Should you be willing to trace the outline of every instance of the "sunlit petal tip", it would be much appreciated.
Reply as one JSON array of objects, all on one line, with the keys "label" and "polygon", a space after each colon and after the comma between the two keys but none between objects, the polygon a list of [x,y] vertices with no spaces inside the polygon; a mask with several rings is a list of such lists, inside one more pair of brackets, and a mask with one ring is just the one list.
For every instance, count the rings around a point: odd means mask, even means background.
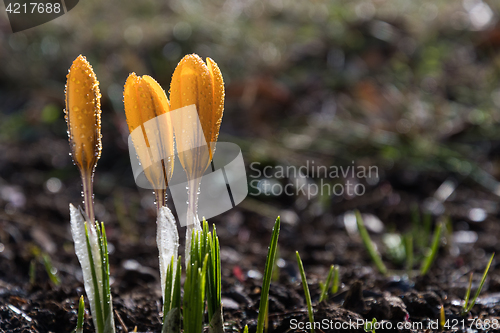
[{"label": "sunlit petal tip", "polygon": [[206,65],[198,55],[194,54],[190,54],[183,57],[175,69],[172,79],[170,92],[170,102],[173,110],[186,106],[194,104],[197,106],[198,112],[200,112],[200,108],[211,107],[211,97],[205,93],[211,90],[211,86],[210,74]]},{"label": "sunlit petal tip", "polygon": [[135,91],[135,87],[138,83],[139,78],[135,73],[131,73],[128,77],[125,84],[124,89],[124,95],[123,100],[125,108],[126,118],[130,133],[132,133],[141,123],[141,115],[139,112],[135,112],[136,109],[138,109],[138,105],[136,96]]},{"label": "sunlit petal tip", "polygon": [[211,58],[207,58],[207,65],[210,75],[212,81],[213,93],[213,109],[211,127],[211,136],[209,141],[216,143],[222,119],[224,107],[225,92],[223,79],[222,74],[217,64]]},{"label": "sunlit petal tip", "polygon": [[153,96],[154,101],[156,101],[160,103],[158,113],[161,114],[165,113],[170,111],[170,103],[167,97],[165,92],[158,82],[151,77],[152,76],[145,75],[141,78],[149,85],[149,87]]}]

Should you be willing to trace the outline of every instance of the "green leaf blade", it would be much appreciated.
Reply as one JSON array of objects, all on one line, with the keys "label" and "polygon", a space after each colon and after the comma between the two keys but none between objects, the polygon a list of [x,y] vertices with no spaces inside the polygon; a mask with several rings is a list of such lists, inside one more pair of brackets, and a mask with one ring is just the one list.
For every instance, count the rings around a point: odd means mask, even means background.
[{"label": "green leaf blade", "polygon": [[280,227],[280,217],[278,217],[273,228],[273,231],[270,245],[268,251],[264,275],[263,283],[261,291],[261,297],[259,306],[259,310],[257,326],[256,333],[263,333],[264,330],[265,320],[269,298],[269,293],[272,275],[273,268],[276,255],[276,251],[278,242]]},{"label": "green leaf blade", "polygon": [[[309,320],[311,324],[311,327],[315,326],[314,325],[314,317],[310,293],[307,282],[304,268],[298,251],[296,251],[296,256],[302,281],[303,288],[306,300],[308,311]],[[313,328],[312,327],[311,329],[311,333],[315,332]]]},{"label": "green leaf blade", "polygon": [[387,275],[387,269],[380,255],[377,251],[374,244],[369,235],[366,229],[360,212],[357,209],[355,212],[357,225],[360,235],[365,246],[372,260],[379,271],[382,275]]}]

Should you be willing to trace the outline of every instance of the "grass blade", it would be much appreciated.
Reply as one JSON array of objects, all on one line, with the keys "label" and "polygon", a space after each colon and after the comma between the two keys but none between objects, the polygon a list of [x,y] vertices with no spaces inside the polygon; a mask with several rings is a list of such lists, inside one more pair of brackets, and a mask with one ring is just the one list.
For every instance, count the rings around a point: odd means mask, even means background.
[{"label": "grass blade", "polygon": [[181,286],[180,288],[181,280],[181,270],[182,272],[181,263],[181,256],[179,256],[177,262],[177,266],[175,280],[173,289],[171,305],[171,309],[175,308],[179,308],[180,310],[181,304]]},{"label": "grass blade", "polygon": [[102,268],[103,294],[104,321],[105,325],[105,332],[115,332],[113,310],[109,276],[110,276],[109,265],[108,245],[106,233],[104,224],[102,221],[98,230],[98,235],[102,250],[101,258],[102,260],[101,264]]},{"label": "grass blade", "polygon": [[440,310],[440,315],[439,326],[440,330],[444,330],[446,322],[446,318],[445,314],[444,307],[445,306],[441,305]]},{"label": "grass blade", "polygon": [[280,273],[280,268],[278,265],[278,261],[280,257],[280,251],[279,244],[277,247],[276,254],[275,258],[273,271],[272,278],[272,282],[277,282],[279,281]]},{"label": "grass blade", "polygon": [[83,324],[85,308],[83,295],[82,297],[81,295],[79,302],[78,316],[76,330],[75,332],[78,333],[83,333]]},{"label": "grass blade", "polygon": [[[305,296],[308,310],[309,320],[311,324],[311,327],[315,326],[314,325],[314,318],[312,304],[309,290],[306,278],[305,273],[301,259],[298,251],[296,251],[297,262],[298,264],[301,277]],[[315,332],[313,328],[311,328],[311,333]]]},{"label": "grass blade", "polygon": [[428,272],[436,256],[439,249],[439,246],[442,232],[443,228],[443,223],[439,223],[435,231],[431,247],[431,251],[430,253],[424,260],[421,267],[421,275],[426,275]]},{"label": "grass blade", "polygon": [[413,237],[411,234],[407,234],[404,238],[405,251],[406,257],[406,268],[408,272],[409,273],[410,273],[413,267],[413,263],[414,259],[413,254]]},{"label": "grass blade", "polygon": [[42,258],[43,260],[44,266],[49,277],[52,283],[56,286],[60,285],[60,280],[58,276],[54,273],[55,271],[50,258],[47,254],[43,254]]},{"label": "grass blade", "polygon": [[463,308],[462,313],[463,314],[467,313],[468,305],[469,302],[472,285],[473,276],[473,272],[470,273],[468,288],[466,292],[466,296],[465,296]]},{"label": "grass blade", "polygon": [[377,319],[375,318],[373,318],[371,322],[366,322],[365,326],[364,327],[364,331],[366,332],[370,332],[375,333],[376,330],[375,326],[377,322]]},{"label": "grass blade", "polygon": [[326,281],[322,289],[322,290],[319,301],[320,303],[325,300],[328,294],[329,289],[331,282],[334,270],[334,265],[331,265]]},{"label": "grass blade", "polygon": [[337,293],[339,288],[339,284],[340,280],[339,279],[339,266],[335,266],[334,273],[332,288],[331,290],[332,294],[336,294]]},{"label": "grass blade", "polygon": [[484,272],[478,289],[474,297],[466,312],[468,312],[472,309],[476,302],[480,294],[484,284],[491,265],[495,255],[495,253],[493,253],[486,268]]},{"label": "grass blade", "polygon": [[280,216],[276,220],[273,230],[271,241],[268,251],[261,294],[258,319],[256,333],[263,333],[264,330],[265,320],[269,298],[269,292],[272,275],[277,249],[280,227]]},{"label": "grass blade", "polygon": [[387,273],[387,269],[382,260],[379,254],[375,248],[375,246],[370,237],[364,225],[360,212],[356,210],[355,212],[358,229],[363,242],[372,260],[381,274],[386,275]]}]

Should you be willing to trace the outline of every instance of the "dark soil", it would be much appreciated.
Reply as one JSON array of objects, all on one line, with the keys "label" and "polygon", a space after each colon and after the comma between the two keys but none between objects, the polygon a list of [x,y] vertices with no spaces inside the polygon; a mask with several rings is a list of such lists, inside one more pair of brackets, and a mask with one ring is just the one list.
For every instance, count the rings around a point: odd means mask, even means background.
[{"label": "dark soil", "polygon": [[[465,220],[463,198],[473,197],[483,202],[493,202],[493,195],[461,185],[446,203],[454,230],[443,238],[442,246],[430,273],[425,276],[408,276],[401,265],[392,264],[387,255],[383,257],[392,271],[386,278],[376,271],[358,236],[346,234],[341,212],[358,207],[364,212],[372,212],[386,220],[385,234],[389,228],[403,232],[410,228],[410,202],[418,202],[418,198],[399,183],[399,174],[394,172],[391,180],[383,179],[364,196],[332,204],[332,209],[320,216],[311,216],[311,209],[281,211],[282,215],[297,214],[298,221],[284,217],[279,242],[279,280],[271,284],[269,312],[269,331],[276,332],[302,331],[293,327],[299,322],[305,324],[308,320],[302,288],[294,254],[296,250],[300,252],[306,268],[317,322],[325,320],[333,326],[358,320],[376,318],[378,322],[409,323],[435,324],[440,316],[440,308],[444,306],[446,318],[467,326],[470,318],[498,320],[500,283],[497,260],[493,263],[480,300],[468,316],[460,316],[460,302],[464,297],[470,271],[475,272],[475,284],[481,276],[490,254],[500,249],[496,237],[499,227],[497,217],[491,216],[481,223]],[[75,327],[77,300],[83,292],[80,267],[73,252],[69,229],[67,203],[79,201],[76,175],[72,171],[58,193],[43,190],[44,178],[37,175],[33,165],[40,169],[49,168],[46,161],[47,148],[28,146],[1,146],[3,173],[18,181],[19,187],[4,185],[3,189],[11,188],[10,197],[3,195],[1,204],[7,208],[0,216],[0,329],[4,332],[69,332]],[[129,330],[160,332],[161,326],[161,308],[157,267],[157,251],[155,241],[154,207],[150,203],[140,204],[140,195],[135,188],[116,185],[110,189],[104,189],[98,185],[106,180],[96,175],[97,206],[100,218],[106,220],[110,249],[113,298],[119,332]],[[224,316],[228,332],[241,330],[248,323],[251,332],[256,327],[261,281],[273,219],[258,214],[260,204],[277,208],[279,203],[261,203],[250,197],[243,206],[213,219],[220,238],[222,259]],[[330,264],[340,265],[341,289],[325,302],[318,304],[320,290],[317,281],[325,280]],[[421,174],[412,186],[433,189],[444,179],[441,174]],[[51,282],[38,253],[48,253],[62,283],[57,286]],[[478,235],[475,244],[463,243],[455,236],[465,229]],[[24,206],[11,208],[16,194],[25,197]],[[34,283],[30,283],[30,262],[35,262]],[[316,331],[363,331],[352,327],[348,329],[320,329]],[[89,312],[84,323],[87,330],[93,329]],[[28,154],[27,161],[19,162],[19,150]],[[394,195],[405,199],[397,204],[389,203]],[[371,233],[379,246],[382,233]],[[430,197],[431,193],[420,191],[421,197]],[[58,146],[57,140],[46,145]],[[473,328],[480,328],[478,321]],[[420,329],[402,331],[426,331]]]}]

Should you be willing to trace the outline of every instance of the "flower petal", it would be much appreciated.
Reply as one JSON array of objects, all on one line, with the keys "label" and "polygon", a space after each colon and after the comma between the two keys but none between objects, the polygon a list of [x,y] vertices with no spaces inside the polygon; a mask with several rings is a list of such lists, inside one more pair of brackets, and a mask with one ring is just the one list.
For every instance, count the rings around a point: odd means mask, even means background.
[{"label": "flower petal", "polygon": [[218,66],[211,58],[207,58],[207,64],[212,82],[213,94],[212,92],[213,106],[212,113],[207,117],[202,120],[202,124],[205,124],[204,131],[207,138],[207,142],[213,143],[211,146],[211,154],[210,158],[212,159],[215,148],[223,115],[225,94],[224,84],[221,72]]},{"label": "flower petal", "polygon": [[161,87],[155,80],[148,76],[139,77],[133,72],[127,80],[124,89],[124,102],[127,121],[137,153],[142,165],[149,166],[144,171],[148,179],[156,189],[165,189],[173,171],[174,141],[172,125],[169,117],[167,113],[170,109],[169,102],[164,91]]}]

